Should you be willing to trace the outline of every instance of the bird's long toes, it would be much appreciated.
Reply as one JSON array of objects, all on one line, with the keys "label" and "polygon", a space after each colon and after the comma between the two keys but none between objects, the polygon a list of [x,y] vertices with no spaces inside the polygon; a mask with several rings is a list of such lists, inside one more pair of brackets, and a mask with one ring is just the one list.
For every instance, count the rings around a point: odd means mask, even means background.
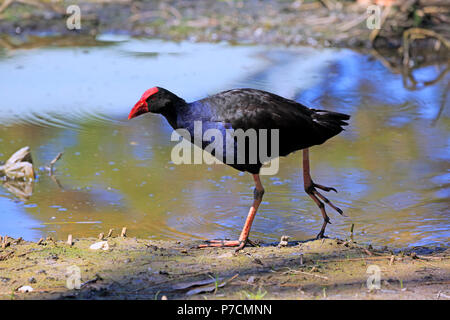
[{"label": "bird's long toes", "polygon": [[207,239],[209,240],[204,240],[204,242],[209,244],[214,243],[225,243],[223,242],[231,240],[229,239]]},{"label": "bird's long toes", "polygon": [[343,211],[343,210],[338,207],[337,207],[330,202],[326,203],[333,209],[337,212],[342,216],[346,216]]},{"label": "bird's long toes", "polygon": [[316,240],[317,240],[321,239],[326,238],[326,237],[323,232],[321,232],[316,236]]},{"label": "bird's long toes", "polygon": [[205,240],[203,245],[201,244],[196,247],[199,248],[218,247],[233,247],[240,246],[241,242],[237,240]]},{"label": "bird's long toes", "polygon": [[334,208],[340,215],[345,216],[346,216],[343,211],[343,210],[337,207]]},{"label": "bird's long toes", "polygon": [[335,189],[336,188],[324,186],[319,184],[313,183],[313,186],[322,190],[326,192],[333,191],[337,193],[339,192]]},{"label": "bird's long toes", "polygon": [[340,214],[340,215],[345,216],[343,213],[343,210],[335,206],[329,199],[325,197],[321,194],[318,191],[314,190],[314,194],[315,194],[320,198],[329,206]]},{"label": "bird's long toes", "polygon": [[247,244],[251,245],[253,247],[260,247],[259,241],[257,240],[258,241],[253,241],[249,239],[246,240]]},{"label": "bird's long toes", "polygon": [[239,246],[235,249],[235,253],[237,253],[245,247],[247,243],[247,240],[243,241],[240,241],[240,242]]}]

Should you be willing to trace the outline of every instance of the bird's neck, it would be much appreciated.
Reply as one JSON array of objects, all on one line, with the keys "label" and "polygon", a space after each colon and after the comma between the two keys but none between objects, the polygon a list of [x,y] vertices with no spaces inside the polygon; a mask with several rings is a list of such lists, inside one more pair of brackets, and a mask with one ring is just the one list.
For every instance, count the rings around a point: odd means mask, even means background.
[{"label": "bird's neck", "polygon": [[178,129],[177,122],[177,115],[180,110],[187,105],[186,101],[183,99],[179,97],[174,94],[173,93],[171,99],[171,103],[162,110],[161,114],[166,118],[169,123],[174,129]]}]

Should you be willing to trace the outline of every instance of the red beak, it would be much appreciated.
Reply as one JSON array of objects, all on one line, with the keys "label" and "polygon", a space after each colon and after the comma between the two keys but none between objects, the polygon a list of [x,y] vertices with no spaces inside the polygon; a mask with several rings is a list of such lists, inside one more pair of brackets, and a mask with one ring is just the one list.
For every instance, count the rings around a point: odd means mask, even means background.
[{"label": "red beak", "polygon": [[137,102],[129,114],[128,118],[129,120],[138,116],[144,113],[145,113],[149,112],[148,105],[146,101],[145,100],[141,100]]}]

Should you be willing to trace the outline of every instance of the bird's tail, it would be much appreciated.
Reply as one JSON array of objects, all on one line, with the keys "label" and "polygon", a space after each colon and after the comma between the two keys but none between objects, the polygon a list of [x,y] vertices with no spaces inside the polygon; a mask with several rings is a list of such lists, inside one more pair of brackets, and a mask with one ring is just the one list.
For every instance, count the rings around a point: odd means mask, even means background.
[{"label": "bird's tail", "polygon": [[328,139],[338,134],[345,129],[343,127],[349,125],[346,121],[350,119],[350,115],[329,111],[312,109],[314,112],[312,116],[313,121],[320,126],[320,130],[323,134],[323,142]]}]

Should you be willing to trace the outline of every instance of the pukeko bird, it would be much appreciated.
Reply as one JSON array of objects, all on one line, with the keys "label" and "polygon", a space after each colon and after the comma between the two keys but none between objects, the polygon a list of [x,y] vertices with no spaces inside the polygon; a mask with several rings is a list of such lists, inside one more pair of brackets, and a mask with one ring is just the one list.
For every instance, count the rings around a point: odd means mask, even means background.
[{"label": "pukeko bird", "polygon": [[[189,103],[168,90],[158,87],[153,87],[145,92],[130,112],[128,119],[150,112],[163,115],[174,129],[185,129],[194,137],[194,122],[200,121],[205,128],[214,128],[223,131],[227,129],[242,130],[278,129],[279,135],[279,156],[285,156],[297,150],[303,150],[303,167],[304,189],[317,205],[321,211],[323,219],[323,224],[317,238],[323,238],[326,226],[330,221],[325,209],[325,203],[342,215],[342,210],[335,206],[316,189],[338,192],[333,188],[314,183],[310,174],[309,147],[322,144],[330,138],[340,133],[347,124],[345,121],[350,119],[349,115],[330,111],[311,109],[298,102],[264,91],[249,88],[229,90]],[[255,182],[254,200],[239,238],[235,241],[217,240],[210,240],[199,247],[237,247],[236,251],[242,249],[249,240],[248,238],[251,226],[263,196],[264,190],[260,178],[260,170],[263,164],[259,161],[250,163],[248,157],[239,163],[226,163],[239,170],[251,173]],[[207,144],[212,141],[202,141],[200,146],[204,149]],[[250,147],[246,139],[245,151]]]}]

